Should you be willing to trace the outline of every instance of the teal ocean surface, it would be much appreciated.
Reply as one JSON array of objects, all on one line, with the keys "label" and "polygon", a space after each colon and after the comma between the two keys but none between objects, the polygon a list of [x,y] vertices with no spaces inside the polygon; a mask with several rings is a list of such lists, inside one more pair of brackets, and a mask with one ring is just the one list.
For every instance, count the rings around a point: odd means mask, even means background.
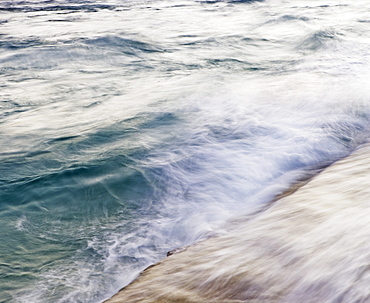
[{"label": "teal ocean surface", "polygon": [[369,138],[370,124],[370,21],[368,1],[280,0],[253,1],[133,0],[2,0],[0,7],[0,302],[51,303],[101,302],[129,283],[146,267],[164,258],[168,251],[224,232],[231,220],[259,211],[293,183],[347,155]]}]

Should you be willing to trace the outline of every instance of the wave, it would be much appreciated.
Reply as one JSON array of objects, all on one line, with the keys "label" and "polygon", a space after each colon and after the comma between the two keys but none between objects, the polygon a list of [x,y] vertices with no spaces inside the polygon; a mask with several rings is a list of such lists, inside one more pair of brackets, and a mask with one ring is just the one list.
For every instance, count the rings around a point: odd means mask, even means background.
[{"label": "wave", "polygon": [[227,234],[204,241],[186,249],[146,269],[138,279],[105,302],[109,303],[128,302],[173,302],[179,300],[190,302],[328,302],[339,301],[343,302],[368,301],[370,293],[366,286],[369,280],[368,251],[369,235],[365,230],[369,223],[368,191],[369,164],[368,157],[369,145],[366,145],[347,158],[336,163],[322,172],[293,194],[276,202],[267,210],[251,218],[245,218],[233,226]]}]

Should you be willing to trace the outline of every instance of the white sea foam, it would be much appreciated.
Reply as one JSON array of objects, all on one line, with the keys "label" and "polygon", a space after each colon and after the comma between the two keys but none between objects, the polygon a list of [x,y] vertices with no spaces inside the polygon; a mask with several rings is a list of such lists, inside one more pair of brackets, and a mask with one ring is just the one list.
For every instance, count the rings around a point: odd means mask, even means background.
[{"label": "white sea foam", "polygon": [[[0,4],[3,11],[0,64],[4,79],[1,95],[2,190],[0,215],[9,231],[3,241],[16,252],[19,233],[30,240],[22,243],[28,252],[30,279],[16,288],[7,286],[5,295],[17,302],[98,302],[131,281],[143,268],[163,258],[168,250],[193,243],[210,236],[226,232],[228,220],[258,211],[297,180],[307,177],[309,171],[321,168],[348,154],[369,136],[370,93],[367,82],[369,64],[367,14],[368,3],[361,1],[349,4],[343,1],[268,1],[245,3],[229,1],[111,1],[107,7],[93,1],[65,2],[61,0],[54,3],[31,1],[26,3]],[[11,269],[19,261],[14,253],[14,260],[5,259]],[[44,262],[37,256],[44,245]]]}]

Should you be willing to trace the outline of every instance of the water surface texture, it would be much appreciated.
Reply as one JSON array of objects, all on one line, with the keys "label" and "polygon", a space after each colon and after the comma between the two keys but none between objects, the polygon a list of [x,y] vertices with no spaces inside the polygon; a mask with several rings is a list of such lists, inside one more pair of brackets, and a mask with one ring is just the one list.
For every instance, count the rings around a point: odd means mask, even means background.
[{"label": "water surface texture", "polygon": [[312,170],[321,168],[347,155],[369,137],[370,89],[368,84],[370,59],[370,3],[366,1],[281,1],[207,1],[177,0],[129,1],[42,0],[4,1],[0,3],[0,200],[0,302],[101,302],[129,283],[146,267],[164,258],[167,251],[225,232],[229,220],[264,209],[273,198]]}]

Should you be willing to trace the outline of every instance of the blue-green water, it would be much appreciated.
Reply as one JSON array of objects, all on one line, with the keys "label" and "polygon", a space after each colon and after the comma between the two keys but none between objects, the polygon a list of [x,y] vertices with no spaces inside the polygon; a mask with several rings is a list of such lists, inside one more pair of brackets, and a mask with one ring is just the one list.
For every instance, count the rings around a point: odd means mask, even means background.
[{"label": "blue-green water", "polygon": [[277,194],[288,188],[291,183],[305,176],[307,171],[325,166],[348,154],[369,137],[370,92],[367,82],[369,76],[369,4],[365,1],[209,1],[123,1],[34,0],[30,1],[1,1],[0,6],[0,221],[2,229],[0,243],[0,302],[100,302],[128,283],[145,267],[165,257],[167,251],[221,233],[229,220],[261,209]]}]

